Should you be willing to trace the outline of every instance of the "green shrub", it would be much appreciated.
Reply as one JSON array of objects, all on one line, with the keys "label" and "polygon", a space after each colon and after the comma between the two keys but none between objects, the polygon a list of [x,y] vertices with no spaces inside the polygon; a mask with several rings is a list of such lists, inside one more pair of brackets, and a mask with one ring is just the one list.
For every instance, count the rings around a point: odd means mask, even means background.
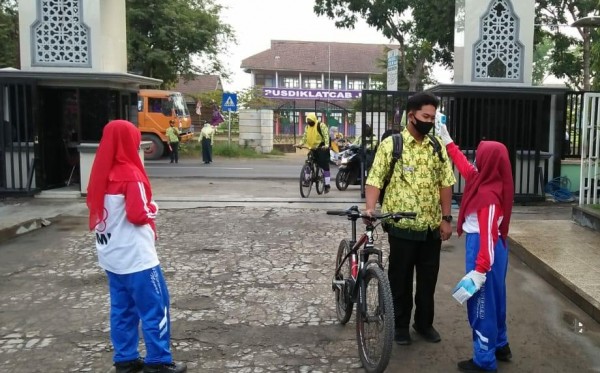
[{"label": "green shrub", "polygon": [[[254,148],[244,147],[238,145],[237,143],[233,142],[230,145],[227,140],[222,141],[215,141],[213,148],[213,156],[218,156],[234,158],[262,158],[270,156],[277,156],[284,155],[284,152],[274,148],[270,153],[257,153]],[[201,143],[194,140],[180,144],[179,155],[186,158],[197,157],[201,157],[201,152],[202,148]]]}]

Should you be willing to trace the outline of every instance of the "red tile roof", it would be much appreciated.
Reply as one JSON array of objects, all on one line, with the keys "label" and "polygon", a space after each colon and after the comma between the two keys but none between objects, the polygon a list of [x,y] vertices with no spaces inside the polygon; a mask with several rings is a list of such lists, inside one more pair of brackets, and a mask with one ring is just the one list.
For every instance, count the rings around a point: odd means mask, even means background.
[{"label": "red tile roof", "polygon": [[327,71],[339,73],[375,74],[381,74],[385,68],[377,60],[386,59],[386,48],[391,49],[399,47],[395,45],[346,43],[275,40],[271,40],[271,48],[242,60],[241,66],[247,73],[251,70],[296,71],[317,72],[321,73]]}]

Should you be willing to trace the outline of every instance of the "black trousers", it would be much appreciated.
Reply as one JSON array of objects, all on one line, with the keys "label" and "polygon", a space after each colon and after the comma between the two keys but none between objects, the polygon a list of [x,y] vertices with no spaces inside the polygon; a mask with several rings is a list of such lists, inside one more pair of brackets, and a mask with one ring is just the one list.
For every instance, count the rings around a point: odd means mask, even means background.
[{"label": "black trousers", "polygon": [[204,163],[208,163],[212,162],[212,149],[211,140],[208,138],[202,138],[201,142],[202,148],[202,158]]},{"label": "black trousers", "polygon": [[325,171],[329,171],[330,169],[329,162],[330,164],[330,155],[329,148],[323,148],[319,149],[315,149],[315,154],[314,152],[315,160],[315,161],[318,166]]},{"label": "black trousers", "polygon": [[170,158],[171,162],[176,161],[174,162],[178,162],[178,156],[179,142],[170,142],[169,144],[171,147]]},{"label": "black trousers", "polygon": [[391,288],[394,305],[395,323],[396,329],[405,329],[409,327],[413,305],[413,277],[416,269],[416,290],[414,299],[415,309],[414,322],[421,330],[432,326],[434,317],[434,296],[440,263],[441,240],[438,235],[429,230],[425,241],[419,241],[403,239],[389,235],[390,250],[388,276]]}]

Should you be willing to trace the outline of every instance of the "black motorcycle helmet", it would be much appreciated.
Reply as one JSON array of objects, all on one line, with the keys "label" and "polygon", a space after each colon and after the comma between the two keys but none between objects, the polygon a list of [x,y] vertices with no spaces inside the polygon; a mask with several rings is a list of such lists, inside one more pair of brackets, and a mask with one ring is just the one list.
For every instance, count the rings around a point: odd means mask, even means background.
[{"label": "black motorcycle helmet", "polygon": [[373,130],[371,126],[367,124],[365,130],[365,137],[372,137],[373,133]]}]

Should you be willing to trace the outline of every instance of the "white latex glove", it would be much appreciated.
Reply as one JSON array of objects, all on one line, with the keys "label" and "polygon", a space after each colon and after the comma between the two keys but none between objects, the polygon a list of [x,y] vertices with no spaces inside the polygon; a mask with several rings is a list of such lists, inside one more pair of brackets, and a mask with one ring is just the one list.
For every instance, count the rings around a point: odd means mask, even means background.
[{"label": "white latex glove", "polygon": [[486,280],[486,273],[481,273],[473,270],[468,273],[461,279],[453,290],[453,296],[458,302],[462,304],[471,297],[482,287]]},{"label": "white latex glove", "polygon": [[442,125],[441,127],[440,125],[440,129],[439,133],[445,146],[453,142],[453,140],[450,135],[449,133],[446,125]]}]

